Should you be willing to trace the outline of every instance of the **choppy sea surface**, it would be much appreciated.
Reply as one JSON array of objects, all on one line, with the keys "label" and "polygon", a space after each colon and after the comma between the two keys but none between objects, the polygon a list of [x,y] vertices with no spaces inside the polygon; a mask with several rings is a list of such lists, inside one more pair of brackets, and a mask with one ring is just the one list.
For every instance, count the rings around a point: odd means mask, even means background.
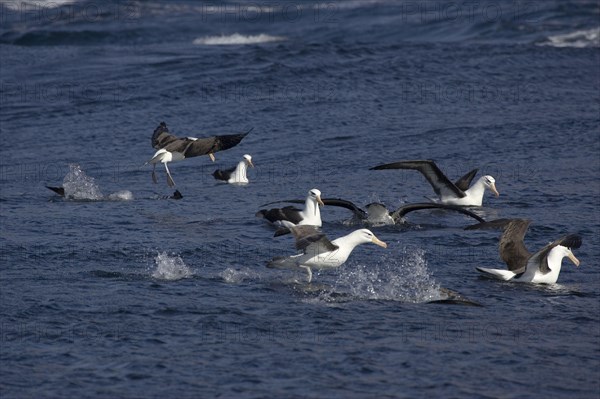
[{"label": "choppy sea surface", "polygon": [[[0,376],[1,398],[43,397],[430,398],[598,398],[600,394],[600,208],[600,13],[597,1],[301,1],[14,1],[0,1]],[[359,246],[340,269],[316,273],[310,285],[303,273],[265,268],[269,258],[295,253],[291,236],[273,238],[273,229],[253,215],[268,201],[304,198],[310,188],[320,188],[324,198],[345,198],[361,206],[378,200],[393,208],[434,194],[424,178],[415,171],[369,171],[371,166],[403,159],[434,159],[452,180],[475,168],[496,178],[500,198],[487,193],[478,214],[487,219],[519,217],[533,220],[525,241],[532,252],[566,233],[581,233],[580,268],[565,260],[557,285],[531,287],[479,278],[475,266],[504,268],[497,251],[498,231],[463,231],[473,220],[446,212],[426,211],[408,214],[404,225],[371,228],[389,247]],[[216,154],[216,163],[203,156],[170,165],[183,199],[174,201],[162,167],[158,167],[158,185],[151,180],[151,133],[161,120],[177,135],[198,137],[253,130],[236,148]],[[235,165],[246,152],[254,157],[248,186],[216,183],[211,172]],[[333,239],[357,228],[345,209],[323,207],[323,230]],[[447,288],[482,306],[433,302],[444,298]],[[68,200],[48,191],[45,186],[64,186]]]}]

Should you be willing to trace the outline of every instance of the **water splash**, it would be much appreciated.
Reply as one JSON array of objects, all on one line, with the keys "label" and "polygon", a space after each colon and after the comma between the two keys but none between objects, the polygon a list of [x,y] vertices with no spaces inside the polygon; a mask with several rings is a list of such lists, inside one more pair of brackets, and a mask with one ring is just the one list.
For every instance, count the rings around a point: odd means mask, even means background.
[{"label": "water splash", "polygon": [[87,176],[78,164],[69,164],[70,172],[63,178],[63,185],[65,196],[64,198],[80,200],[99,200],[103,198],[103,195],[93,177]]},{"label": "water splash", "polygon": [[113,193],[111,193],[108,197],[109,200],[116,201],[127,201],[132,200],[134,199],[133,194],[131,191],[127,190],[123,190]]},{"label": "water splash", "polygon": [[340,272],[335,285],[336,291],[342,290],[348,293],[351,297],[359,299],[392,300],[413,303],[422,303],[446,298],[440,291],[440,286],[433,278],[429,272],[425,258],[425,251],[419,248],[405,247],[402,252],[402,258],[392,258],[386,257],[374,264],[364,264],[346,265],[345,269]]},{"label": "water splash", "polygon": [[190,277],[194,274],[192,272],[183,261],[180,256],[170,256],[165,252],[158,253],[154,259],[156,267],[152,274],[152,277],[161,280],[172,281]]},{"label": "water splash", "polygon": [[239,269],[228,268],[221,272],[221,277],[226,283],[237,284],[241,283],[249,278],[254,280],[260,278],[259,274],[255,272],[248,268]]}]

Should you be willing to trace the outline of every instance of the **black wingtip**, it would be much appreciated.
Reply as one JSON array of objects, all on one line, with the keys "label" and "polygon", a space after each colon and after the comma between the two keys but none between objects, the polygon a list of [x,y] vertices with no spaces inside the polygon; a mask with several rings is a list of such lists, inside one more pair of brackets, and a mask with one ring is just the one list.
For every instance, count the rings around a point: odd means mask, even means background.
[{"label": "black wingtip", "polygon": [[572,234],[565,237],[562,241],[560,245],[567,247],[567,248],[576,249],[580,248],[582,244],[582,239],[580,235],[576,234]]},{"label": "black wingtip", "polygon": [[171,199],[173,199],[178,200],[183,198],[183,195],[178,191],[180,190],[175,190],[175,191],[171,197]]},{"label": "black wingtip", "polygon": [[64,189],[63,187],[55,187],[47,186],[45,187],[51,190],[57,194],[64,197],[65,194]]}]

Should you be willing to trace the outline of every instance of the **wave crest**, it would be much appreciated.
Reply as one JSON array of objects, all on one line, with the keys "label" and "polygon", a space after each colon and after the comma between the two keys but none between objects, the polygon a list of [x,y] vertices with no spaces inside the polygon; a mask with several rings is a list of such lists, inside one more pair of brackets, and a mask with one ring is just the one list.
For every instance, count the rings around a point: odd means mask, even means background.
[{"label": "wave crest", "polygon": [[539,44],[542,45],[556,47],[568,47],[577,48],[600,47],[600,28],[594,28],[592,29],[575,31],[571,33],[549,36],[547,41]]},{"label": "wave crest", "polygon": [[243,35],[236,33],[231,35],[211,36],[198,38],[193,41],[193,44],[198,45],[238,45],[257,44],[281,41],[286,40],[286,38],[282,36],[274,36],[266,34],[252,35]]}]

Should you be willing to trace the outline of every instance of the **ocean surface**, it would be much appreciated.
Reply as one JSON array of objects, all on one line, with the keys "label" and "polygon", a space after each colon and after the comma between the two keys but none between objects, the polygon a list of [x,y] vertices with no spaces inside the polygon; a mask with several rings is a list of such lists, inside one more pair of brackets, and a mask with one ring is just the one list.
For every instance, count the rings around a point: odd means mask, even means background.
[{"label": "ocean surface", "polygon": [[[295,1],[14,1],[0,3],[0,398],[598,398],[600,394],[600,14],[598,1]],[[405,159],[434,159],[452,180],[475,168],[494,177],[501,197],[486,193],[483,207],[473,210],[486,219],[517,217],[533,220],[525,241],[531,252],[570,232],[583,237],[578,269],[565,258],[557,285],[527,286],[480,278],[474,267],[504,268],[497,249],[499,231],[463,231],[474,220],[439,210],[409,213],[403,225],[371,228],[389,246],[360,245],[339,270],[316,272],[310,285],[303,273],[265,268],[269,258],[295,254],[292,236],[273,237],[274,229],[254,215],[266,202],[304,198],[311,188],[321,189],[324,198],[343,198],[362,206],[378,200],[393,208],[434,195],[428,183],[417,171],[371,171],[370,166]],[[200,137],[253,130],[236,148],[216,153],[216,163],[204,156],[171,164],[170,169],[184,199],[173,201],[162,166],[157,167],[158,185],[151,180],[151,133],[164,120],[175,135]],[[250,185],[236,186],[214,181],[212,171],[234,166],[244,154],[251,154],[257,168],[249,170]],[[347,209],[323,207],[323,231],[332,239],[358,228]],[[469,300],[463,303],[432,302],[443,299],[446,288]],[[71,198],[65,200],[44,186],[64,186]]]}]

